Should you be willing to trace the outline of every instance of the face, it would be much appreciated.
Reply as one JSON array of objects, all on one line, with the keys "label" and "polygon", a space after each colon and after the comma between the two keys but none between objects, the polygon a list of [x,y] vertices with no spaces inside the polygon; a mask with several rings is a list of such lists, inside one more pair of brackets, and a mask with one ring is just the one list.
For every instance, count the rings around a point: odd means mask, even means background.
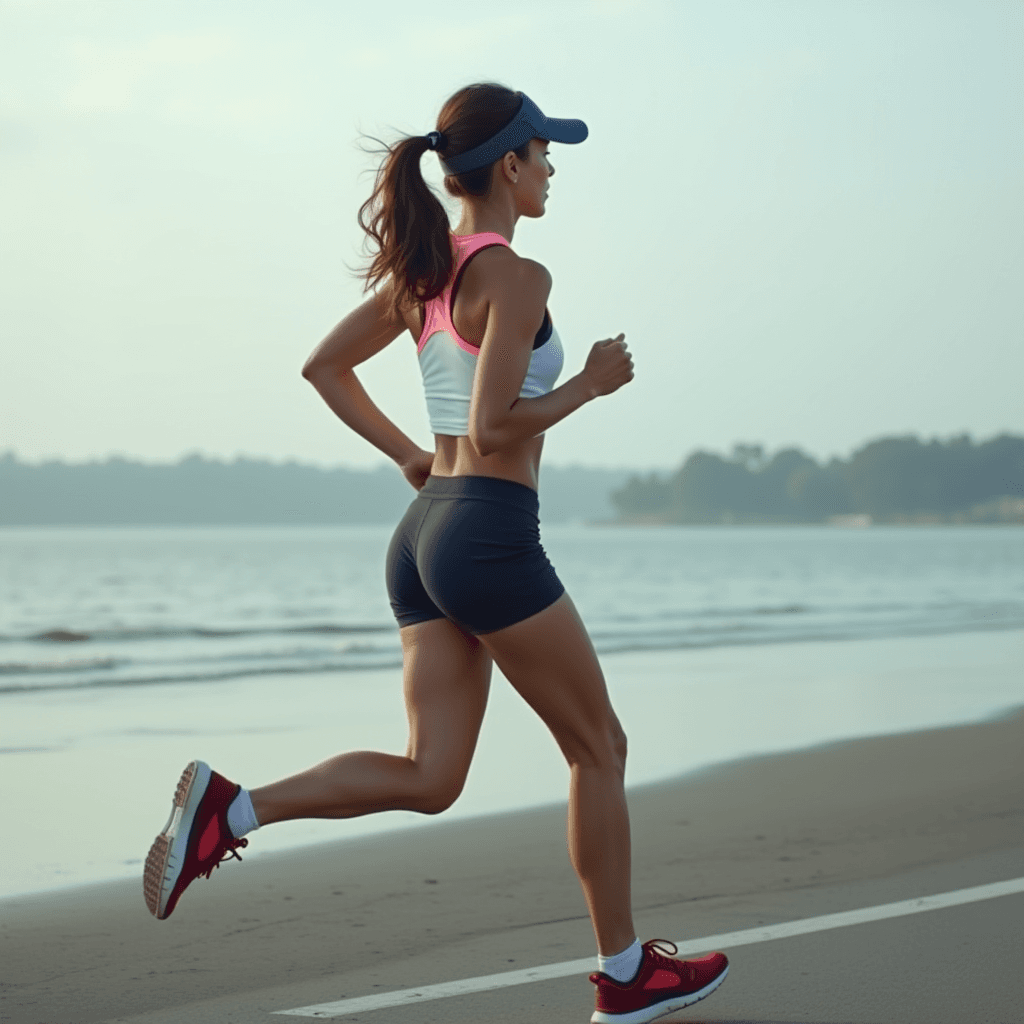
[{"label": "face", "polygon": [[546,200],[549,189],[549,180],[554,173],[554,169],[549,159],[549,142],[539,139],[534,139],[529,144],[529,153],[527,161],[520,161],[510,154],[512,158],[507,169],[513,179],[512,183],[517,199],[521,214],[530,217],[539,217],[544,214]]}]

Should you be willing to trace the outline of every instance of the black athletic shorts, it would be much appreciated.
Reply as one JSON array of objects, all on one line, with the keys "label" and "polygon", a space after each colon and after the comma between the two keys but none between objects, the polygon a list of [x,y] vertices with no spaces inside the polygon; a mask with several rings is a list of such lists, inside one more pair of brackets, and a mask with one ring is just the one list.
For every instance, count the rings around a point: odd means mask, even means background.
[{"label": "black athletic shorts", "polygon": [[400,627],[444,616],[472,634],[486,633],[514,624],[546,608],[561,596],[565,589],[541,546],[539,530],[539,499],[536,491],[518,482],[483,476],[431,477],[412,502],[392,537],[387,554],[386,573],[389,600]]}]

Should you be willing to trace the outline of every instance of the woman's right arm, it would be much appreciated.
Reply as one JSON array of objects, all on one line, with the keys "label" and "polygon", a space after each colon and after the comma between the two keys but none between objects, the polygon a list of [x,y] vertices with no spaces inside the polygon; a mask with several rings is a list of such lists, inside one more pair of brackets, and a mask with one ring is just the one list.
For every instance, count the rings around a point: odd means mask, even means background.
[{"label": "woman's right arm", "polygon": [[489,455],[519,441],[535,437],[594,398],[610,394],[633,378],[632,362],[623,335],[593,344],[583,370],[545,395],[533,398],[519,398],[533,349],[533,340],[543,318],[551,283],[547,270],[536,262],[511,257],[493,278],[489,294],[487,326],[479,354],[470,408],[469,439],[480,455]]},{"label": "woman's right arm", "polygon": [[373,402],[352,369],[385,348],[406,330],[406,324],[392,309],[385,296],[379,293],[372,296],[343,320],[316,348],[303,367],[303,376],[314,386],[326,403],[341,420],[395,462],[414,487],[420,487],[428,474],[432,455],[424,451],[392,422]]}]

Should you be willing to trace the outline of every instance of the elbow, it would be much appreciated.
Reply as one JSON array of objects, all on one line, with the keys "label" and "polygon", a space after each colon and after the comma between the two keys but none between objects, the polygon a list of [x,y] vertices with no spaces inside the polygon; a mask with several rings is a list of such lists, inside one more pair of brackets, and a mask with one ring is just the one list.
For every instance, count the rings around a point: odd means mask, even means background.
[{"label": "elbow", "polygon": [[311,383],[315,383],[315,379],[322,373],[323,368],[321,363],[311,356],[302,367],[301,374],[304,379]]},{"label": "elbow", "polygon": [[328,364],[311,355],[304,365],[301,372],[303,378],[319,389],[321,383],[330,378],[339,378],[344,375]]},{"label": "elbow", "polygon": [[482,429],[478,425],[470,423],[468,434],[471,444],[480,456],[485,457],[490,455],[497,451],[497,446],[492,432]]}]

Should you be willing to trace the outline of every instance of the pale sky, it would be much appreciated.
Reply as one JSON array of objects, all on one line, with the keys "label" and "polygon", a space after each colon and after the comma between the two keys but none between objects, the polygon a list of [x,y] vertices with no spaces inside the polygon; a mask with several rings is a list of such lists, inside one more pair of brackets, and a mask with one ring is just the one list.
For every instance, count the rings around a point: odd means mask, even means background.
[{"label": "pale sky", "polygon": [[[592,342],[624,331],[634,356],[635,381],[548,430],[544,459],[553,464],[673,469],[694,447],[729,450],[736,441],[799,446],[815,456],[841,455],[881,434],[1024,433],[1024,3],[863,2],[412,2],[107,0],[0,2],[0,448],[32,461],[54,457],[78,461],[116,453],[161,462],[192,452],[371,467],[385,458],[332,416],[299,371],[314,344],[360,299],[358,206],[369,194],[375,163],[358,146],[359,131],[385,137],[430,131],[443,100],[470,81],[495,80],[528,93],[549,116],[584,118],[592,134],[582,146],[551,146],[556,175],[544,219],[519,222],[513,247],[548,266],[555,281],[549,304],[567,352],[564,379],[581,369]],[[432,448],[413,340],[406,336],[356,371],[379,406],[422,446]],[[436,159],[428,153],[423,171],[440,185]]]}]

